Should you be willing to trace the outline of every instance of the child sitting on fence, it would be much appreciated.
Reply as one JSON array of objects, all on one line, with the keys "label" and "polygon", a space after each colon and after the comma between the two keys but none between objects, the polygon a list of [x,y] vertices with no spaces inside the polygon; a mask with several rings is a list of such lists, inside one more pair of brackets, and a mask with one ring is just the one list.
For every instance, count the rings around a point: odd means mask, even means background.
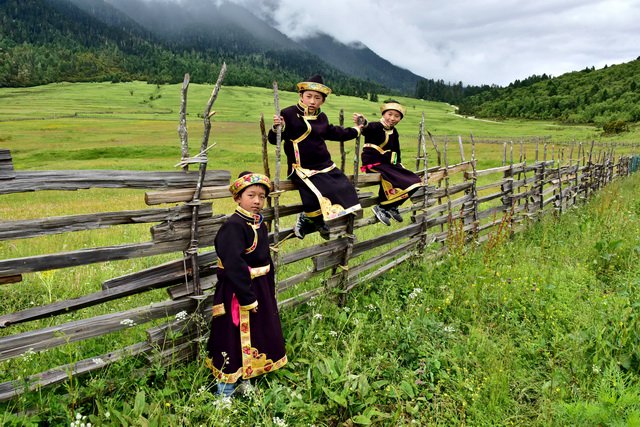
[{"label": "child sitting on fence", "polygon": [[230,191],[238,205],[235,211],[218,231],[214,243],[218,261],[217,277],[218,282],[215,290],[210,334],[207,346],[208,354],[206,362],[218,382],[217,393],[229,397],[235,390],[239,380],[246,380],[280,368],[288,363],[275,294],[274,267],[270,256],[267,227],[260,212],[271,189],[270,178],[258,173],[243,172],[230,186]]},{"label": "child sitting on fence", "polygon": [[282,110],[280,116],[274,115],[274,126],[269,132],[268,137],[270,144],[276,144],[277,126],[281,124],[281,137],[288,164],[288,175],[299,192],[303,206],[303,212],[298,215],[293,233],[300,239],[315,231],[319,231],[323,238],[329,239],[329,230],[324,221],[337,218],[361,210],[357,192],[347,177],[333,162],[325,140],[344,141],[353,139],[360,135],[361,125],[349,128],[331,125],[326,115],[319,109],[332,90],[324,85],[322,76],[316,75],[306,81],[298,83],[299,102]]},{"label": "child sitting on fence", "polygon": [[355,123],[365,121],[362,131],[365,141],[361,155],[362,164],[361,171],[369,173],[380,173],[381,178],[379,187],[378,204],[372,208],[375,215],[379,221],[388,226],[391,218],[401,223],[403,219],[397,208],[408,199],[422,184],[421,178],[413,172],[406,169],[401,163],[401,156],[399,134],[395,126],[403,119],[405,112],[405,107],[395,100],[388,100],[381,107],[382,118],[375,122],[369,122],[360,114],[354,114],[353,119]]}]

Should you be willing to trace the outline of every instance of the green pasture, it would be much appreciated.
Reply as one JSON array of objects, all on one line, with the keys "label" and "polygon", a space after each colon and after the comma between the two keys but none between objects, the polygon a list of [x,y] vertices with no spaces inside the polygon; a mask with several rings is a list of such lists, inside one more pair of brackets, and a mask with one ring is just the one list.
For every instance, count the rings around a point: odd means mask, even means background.
[{"label": "green pasture", "polygon": [[[348,298],[352,313],[323,300],[283,314],[292,363],[287,370],[263,381],[255,405],[235,404],[246,425],[274,425],[274,415],[296,426],[294,415],[309,425],[366,424],[410,425],[412,420],[436,425],[440,416],[456,425],[498,424],[508,416],[516,426],[523,420],[548,426],[557,415],[570,424],[579,419],[580,404],[595,412],[609,400],[586,379],[579,386],[582,394],[571,391],[568,371],[549,373],[540,358],[553,352],[553,363],[569,363],[560,356],[577,351],[561,329],[569,317],[557,314],[568,302],[546,309],[525,299],[535,287],[552,293],[553,271],[546,277],[537,265],[521,266],[506,250],[486,253],[455,259],[398,269]],[[10,149],[16,170],[86,169],[177,170],[174,165],[180,160],[179,119],[181,85],[156,86],[136,81],[131,83],[63,83],[31,88],[0,88],[0,148]],[[128,376],[131,370],[141,368],[136,360],[122,362],[80,384],[75,378],[57,389],[62,399],[43,392],[9,403],[1,424],[20,425],[31,419],[27,414],[13,424],[12,412],[47,414],[53,424],[75,418],[75,411],[94,414],[93,421],[104,425],[141,425],[158,417],[169,421],[155,425],[211,425],[232,415],[221,409],[197,414],[195,407],[214,400],[204,388],[207,376],[195,365],[172,370],[155,364],[148,375],[149,386]],[[405,167],[414,168],[420,119],[424,112],[425,123],[450,165],[461,161],[457,135],[462,136],[465,160],[471,159],[471,133],[477,141],[508,141],[476,143],[475,154],[480,169],[501,165],[506,148],[507,161],[533,160],[537,156],[568,160],[573,145],[573,163],[577,158],[577,143],[588,149],[595,140],[594,155],[616,143],[616,153],[637,152],[637,148],[622,144],[640,140],[637,131],[612,139],[601,137],[601,130],[588,126],[566,126],[549,122],[514,121],[492,122],[456,116],[451,105],[400,97],[409,110],[399,126]],[[245,169],[263,171],[259,122],[262,113],[269,128],[274,111],[273,92],[264,88],[223,86],[214,107],[208,169],[229,169],[233,176]],[[98,291],[103,281],[147,268],[183,255],[175,254],[29,274],[19,283],[0,286],[0,312],[8,313]],[[145,208],[143,190],[93,189],[80,191],[48,191],[0,196],[0,221]],[[618,267],[637,265],[637,248],[616,244],[623,232],[602,236],[582,248],[580,216],[572,220],[544,223],[566,231],[553,233],[552,226],[528,233],[540,248],[529,249],[525,240],[518,240],[511,249],[547,253],[561,235],[569,242],[555,255],[543,255],[539,261],[555,264],[554,256],[570,266],[579,261],[568,258],[572,250],[603,247],[603,253],[595,255],[594,270],[615,280]],[[0,260],[150,240],[150,223],[27,239],[0,242]],[[99,355],[116,348],[146,339],[147,323],[111,335],[0,363],[0,382],[25,377],[57,365]],[[112,312],[166,299],[163,289],[0,331],[0,336]],[[203,137],[203,112],[213,85],[191,85],[188,92],[187,120],[191,155],[196,155]],[[331,95],[323,108],[335,125],[342,108],[348,126],[355,111],[377,120],[379,104],[352,97]],[[631,184],[623,184],[601,202],[624,215],[620,218],[608,217],[616,227],[623,217],[635,225],[638,208]],[[535,372],[526,371],[525,361],[511,362],[497,348],[503,344],[511,356],[519,350],[508,346],[508,337],[518,336],[518,319],[531,320],[531,340],[523,351],[533,357]],[[604,379],[621,374],[630,386],[620,394],[637,396],[637,384],[619,372],[612,358],[581,359],[581,369],[599,368],[603,374],[600,387],[612,386]],[[302,241],[290,238],[282,247],[283,254],[323,241],[315,234]],[[379,224],[358,231],[357,239],[366,239],[390,230]],[[213,201],[214,213],[230,213],[235,206],[231,198]],[[422,313],[409,296],[414,288],[420,288],[428,307]],[[289,290],[283,299],[321,284],[319,278]],[[303,271],[308,265],[296,264],[282,268],[280,279]],[[297,102],[296,93],[279,92],[281,108]],[[348,174],[353,171],[354,141],[346,142]],[[434,347],[422,345],[415,327],[434,340]],[[600,220],[587,231],[596,234],[611,226]],[[435,149],[427,138],[429,166],[435,165]],[[283,204],[299,202],[294,191],[283,196]],[[339,162],[339,143],[329,142],[335,161]],[[86,396],[93,393],[114,394],[103,401]],[[269,147],[271,173],[275,171],[274,146]],[[588,289],[599,286],[598,277],[588,277]],[[513,281],[504,281],[506,273],[524,288],[513,290]],[[384,324],[389,333],[376,334],[376,323]],[[440,327],[465,333],[455,339]],[[106,412],[125,414],[122,419],[107,419]],[[515,380],[519,396],[515,403],[511,391]],[[290,227],[294,218],[285,218],[281,226]],[[329,322],[320,322],[316,315],[324,313]],[[473,280],[462,266],[477,274]],[[135,408],[124,403],[135,399]],[[511,306],[519,317],[511,318]],[[620,333],[632,334],[626,326]],[[606,306],[606,295],[598,302]]]}]

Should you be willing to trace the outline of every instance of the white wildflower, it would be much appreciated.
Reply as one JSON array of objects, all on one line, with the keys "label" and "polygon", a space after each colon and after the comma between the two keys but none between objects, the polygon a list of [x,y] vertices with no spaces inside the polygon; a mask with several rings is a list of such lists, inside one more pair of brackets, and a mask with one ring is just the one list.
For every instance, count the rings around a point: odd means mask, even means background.
[{"label": "white wildflower", "polygon": [[331,337],[336,337],[338,336],[338,332],[331,330],[330,332],[329,330],[329,335],[333,336]]},{"label": "white wildflower", "polygon": [[370,311],[375,311],[376,309],[376,308],[373,304],[369,304],[365,307]]},{"label": "white wildflower", "polygon": [[420,288],[414,288],[412,292],[408,295],[410,299],[414,299],[418,297],[422,293],[422,289]]},{"label": "white wildflower", "polygon": [[135,321],[131,319],[124,319],[119,323],[124,326],[131,327],[136,325]]},{"label": "white wildflower", "polygon": [[596,364],[592,365],[592,372],[595,374],[600,374],[601,372],[600,368],[596,365],[594,365]]},{"label": "white wildflower", "polygon": [[105,418],[109,419],[110,417],[110,412],[108,411],[106,411],[104,415],[105,417]]},{"label": "white wildflower", "polygon": [[186,311],[185,310],[178,312],[175,316],[176,320],[181,321],[183,321],[187,319],[188,315]]},{"label": "white wildflower", "polygon": [[274,425],[278,427],[286,427],[288,426],[285,420],[282,419],[278,417],[273,417],[273,419],[272,420]]},{"label": "white wildflower", "polygon": [[451,325],[446,325],[443,327],[443,331],[447,333],[451,333],[456,332],[456,330],[455,326]]},{"label": "white wildflower", "polygon": [[27,351],[22,354],[22,359],[26,362],[30,361],[36,353],[33,348],[29,348]]},{"label": "white wildflower", "polygon": [[232,405],[232,399],[229,397],[225,396],[218,399],[213,402],[214,407],[221,410],[228,409],[230,409]]},{"label": "white wildflower", "polygon": [[351,310],[351,308],[347,306],[346,306],[342,309],[346,312],[349,313]]},{"label": "white wildflower", "polygon": [[316,301],[314,300],[309,300],[307,303],[307,304],[309,307],[313,307],[316,306]]},{"label": "white wildflower", "polygon": [[313,315],[314,319],[321,320],[323,319],[323,315],[321,313],[317,313]]}]

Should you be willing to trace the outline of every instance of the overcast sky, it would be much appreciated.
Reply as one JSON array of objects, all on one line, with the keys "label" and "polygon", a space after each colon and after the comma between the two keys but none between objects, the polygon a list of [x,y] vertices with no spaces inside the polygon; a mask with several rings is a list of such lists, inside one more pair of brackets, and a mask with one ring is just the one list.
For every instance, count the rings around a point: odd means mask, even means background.
[{"label": "overcast sky", "polygon": [[355,0],[325,0],[314,2],[295,0],[233,0],[274,24],[280,31],[294,39],[322,31],[344,43],[361,42],[382,57],[423,77],[455,83],[461,81],[465,84],[491,84],[506,85],[515,80],[545,73],[555,76],[593,66],[599,67],[631,61],[640,56],[640,0]]}]

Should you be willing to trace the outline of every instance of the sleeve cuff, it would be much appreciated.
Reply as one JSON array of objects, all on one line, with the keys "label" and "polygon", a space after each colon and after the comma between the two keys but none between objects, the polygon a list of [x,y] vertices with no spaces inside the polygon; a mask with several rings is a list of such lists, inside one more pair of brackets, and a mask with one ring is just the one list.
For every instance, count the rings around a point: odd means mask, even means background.
[{"label": "sleeve cuff", "polygon": [[253,304],[246,305],[242,305],[241,304],[240,309],[244,311],[248,311],[258,307],[258,302],[257,300],[252,303]]},{"label": "sleeve cuff", "polygon": [[360,136],[361,134],[361,129],[359,127],[355,127],[354,125],[353,130],[354,128],[357,132],[357,136]]}]

